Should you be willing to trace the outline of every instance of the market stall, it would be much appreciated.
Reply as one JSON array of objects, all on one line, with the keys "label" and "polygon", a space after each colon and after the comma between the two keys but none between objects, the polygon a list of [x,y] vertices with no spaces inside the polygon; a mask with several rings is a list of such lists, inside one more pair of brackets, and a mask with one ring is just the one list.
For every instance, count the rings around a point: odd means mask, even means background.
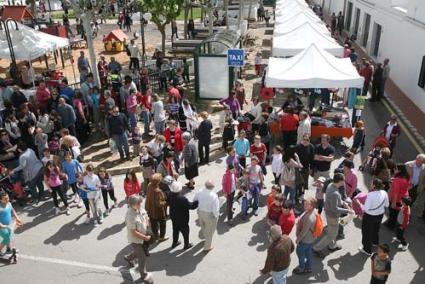
[{"label": "market stall", "polygon": [[[328,52],[319,48],[316,44],[311,44],[308,48],[291,58],[270,58],[267,72],[265,80],[265,86],[271,88],[290,88],[313,89],[321,89],[325,90],[329,89],[346,88],[362,88],[364,79],[358,73],[356,69],[352,64],[349,58],[337,58]],[[329,107],[325,110],[321,109],[314,115],[312,123],[312,137],[317,137],[324,133],[334,137],[352,137],[352,132],[348,112],[343,109],[337,109]]]},{"label": "market stall", "polygon": [[309,23],[322,33],[330,36],[330,32],[327,28],[325,24],[317,17],[313,17],[305,12],[300,12],[289,17],[281,18],[276,18],[276,21],[274,29],[274,37],[290,32],[298,28],[306,23]]},{"label": "market stall", "polygon": [[126,42],[128,39],[127,35],[120,29],[115,29],[103,38],[104,45],[105,47],[105,51],[116,52],[121,52],[125,50],[125,46]]}]

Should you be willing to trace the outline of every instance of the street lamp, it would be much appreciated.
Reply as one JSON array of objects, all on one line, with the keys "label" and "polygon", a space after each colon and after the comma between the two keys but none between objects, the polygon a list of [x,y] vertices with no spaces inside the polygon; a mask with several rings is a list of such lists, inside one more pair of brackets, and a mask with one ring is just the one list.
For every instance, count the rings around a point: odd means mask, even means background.
[{"label": "street lamp", "polygon": [[0,30],[5,32],[4,34],[0,32],[0,38],[2,41],[5,40],[7,41],[10,53],[10,57],[12,62],[12,66],[15,70],[16,72],[17,68],[15,54],[13,47],[12,38],[12,37],[16,40],[20,41],[23,39],[23,35],[19,32],[15,32],[11,34],[9,27],[9,23],[12,23],[12,28],[14,23],[15,27],[15,31],[19,31],[18,23],[14,20],[9,18],[5,20],[1,19],[0,20]]},{"label": "street lamp", "polygon": [[148,13],[143,13],[141,10],[140,15],[141,30],[142,48],[142,67],[145,67],[146,50],[145,37],[144,25],[144,21],[145,21],[149,22],[152,17],[151,13],[147,12]]}]

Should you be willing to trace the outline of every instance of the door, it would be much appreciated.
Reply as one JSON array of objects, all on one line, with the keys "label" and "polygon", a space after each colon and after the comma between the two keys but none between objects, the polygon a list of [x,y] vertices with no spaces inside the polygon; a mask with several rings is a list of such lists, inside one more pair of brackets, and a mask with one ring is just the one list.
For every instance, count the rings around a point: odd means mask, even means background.
[{"label": "door", "polygon": [[358,8],[356,8],[355,14],[355,18],[353,34],[357,37],[360,21],[360,9]]},{"label": "door", "polygon": [[353,4],[352,2],[348,2],[347,8],[346,11],[346,18],[345,29],[348,31],[350,31],[351,25],[352,16],[353,8]]},{"label": "door", "polygon": [[374,40],[372,54],[373,56],[378,57],[379,52],[380,40],[381,40],[382,26],[376,23],[374,25]]},{"label": "door", "polygon": [[363,31],[363,35],[362,46],[365,47],[367,46],[367,43],[369,38],[369,34],[370,26],[371,16],[369,14],[365,14],[365,17]]}]

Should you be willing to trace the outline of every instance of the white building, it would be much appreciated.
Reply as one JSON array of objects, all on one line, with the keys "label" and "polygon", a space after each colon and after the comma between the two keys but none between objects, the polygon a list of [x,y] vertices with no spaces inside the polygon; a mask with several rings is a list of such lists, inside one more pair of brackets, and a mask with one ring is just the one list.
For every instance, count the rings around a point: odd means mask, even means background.
[{"label": "white building", "polygon": [[390,58],[391,72],[390,76],[393,81],[424,113],[425,111],[425,0],[314,0],[315,3],[321,5],[326,13],[330,14],[342,11],[345,17],[345,28],[350,35],[357,34],[357,44],[376,61],[381,62],[386,58]]}]

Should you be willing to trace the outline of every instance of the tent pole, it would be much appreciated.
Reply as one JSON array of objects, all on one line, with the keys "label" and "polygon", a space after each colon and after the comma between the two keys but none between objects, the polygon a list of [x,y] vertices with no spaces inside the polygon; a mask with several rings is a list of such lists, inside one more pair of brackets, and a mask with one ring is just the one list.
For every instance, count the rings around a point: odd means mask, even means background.
[{"label": "tent pole", "polygon": [[64,59],[62,49],[59,50],[60,54],[60,56],[63,70],[65,68],[64,63]]},{"label": "tent pole", "polygon": [[54,56],[55,63],[57,66],[58,61],[57,60],[57,56],[56,51],[53,52]]},{"label": "tent pole", "polygon": [[45,53],[44,57],[46,65],[47,71],[49,68],[48,63],[48,59],[46,54]]},{"label": "tent pole", "polygon": [[[35,87],[35,77],[34,79],[35,75],[36,74],[32,74],[32,81],[34,89]],[[30,58],[28,61],[30,66],[30,70],[33,70],[32,66],[32,62]]]}]

